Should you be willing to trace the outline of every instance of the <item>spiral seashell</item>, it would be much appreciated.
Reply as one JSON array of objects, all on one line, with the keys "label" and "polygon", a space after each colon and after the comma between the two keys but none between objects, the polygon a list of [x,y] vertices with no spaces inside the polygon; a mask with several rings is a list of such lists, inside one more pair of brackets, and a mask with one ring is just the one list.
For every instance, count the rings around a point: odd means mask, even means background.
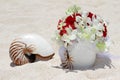
[{"label": "spiral seashell", "polygon": [[9,49],[10,57],[14,64],[18,65],[22,65],[27,63],[31,63],[34,62],[38,60],[42,60],[44,61],[52,59],[52,58],[54,55],[53,49],[52,48],[48,42],[40,36],[35,34],[26,34],[28,35],[23,35],[16,38],[15,39],[11,44]]}]

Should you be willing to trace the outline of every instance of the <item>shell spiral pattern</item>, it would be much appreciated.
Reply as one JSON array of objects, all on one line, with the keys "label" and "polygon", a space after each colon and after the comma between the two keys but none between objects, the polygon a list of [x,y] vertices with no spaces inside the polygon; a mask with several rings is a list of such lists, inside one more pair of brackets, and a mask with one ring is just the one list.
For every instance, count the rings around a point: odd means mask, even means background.
[{"label": "shell spiral pattern", "polygon": [[10,56],[13,62],[14,63],[18,65],[20,65],[30,62],[29,59],[24,55],[27,54],[29,55],[33,52],[34,48],[32,45],[26,46],[28,45],[20,41],[13,41],[15,42],[11,43],[10,49],[9,54],[10,52]]}]

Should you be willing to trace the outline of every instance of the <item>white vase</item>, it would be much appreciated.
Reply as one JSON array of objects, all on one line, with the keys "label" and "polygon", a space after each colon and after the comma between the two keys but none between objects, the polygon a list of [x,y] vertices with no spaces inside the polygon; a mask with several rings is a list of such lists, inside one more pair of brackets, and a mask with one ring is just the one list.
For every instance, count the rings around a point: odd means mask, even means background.
[{"label": "white vase", "polygon": [[[95,45],[87,41],[80,41],[78,42],[77,42],[72,45],[69,45],[66,49],[64,46],[60,47],[59,53],[61,60],[63,68],[64,68],[64,66],[67,68],[82,69],[86,69],[91,67],[91,65],[92,67],[94,63],[96,58],[96,49]],[[66,58],[65,54],[67,49],[69,56],[71,59],[70,65],[68,62],[67,64],[66,62]],[[64,64],[66,63],[66,65]]]}]

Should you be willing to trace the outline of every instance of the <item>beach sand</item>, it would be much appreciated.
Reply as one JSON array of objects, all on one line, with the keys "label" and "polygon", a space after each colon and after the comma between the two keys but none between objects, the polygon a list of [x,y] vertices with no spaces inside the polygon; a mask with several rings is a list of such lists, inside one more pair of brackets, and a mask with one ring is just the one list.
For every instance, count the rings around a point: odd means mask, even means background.
[{"label": "beach sand", "polygon": [[[120,30],[119,25],[120,27],[120,0],[68,0],[0,0],[0,80],[120,80]],[[63,16],[65,15],[65,10],[70,6],[74,5],[75,4],[80,5],[83,10],[85,10],[90,11],[97,14],[101,16],[109,22],[109,28],[108,26],[109,33],[112,43],[109,53],[105,53],[104,55],[98,55],[97,58],[96,62],[93,68],[86,70],[76,70],[69,72],[65,72],[67,71],[60,68],[59,69],[60,63],[60,59],[58,55],[58,49],[59,47],[56,42],[52,40],[52,38],[56,29],[58,20]],[[9,56],[9,50],[10,44],[15,37],[20,35],[22,34],[26,34],[28,33],[35,33],[42,36],[50,43],[55,51],[56,54],[52,60],[46,61],[41,61],[24,65],[22,66],[13,66],[11,60]]]}]

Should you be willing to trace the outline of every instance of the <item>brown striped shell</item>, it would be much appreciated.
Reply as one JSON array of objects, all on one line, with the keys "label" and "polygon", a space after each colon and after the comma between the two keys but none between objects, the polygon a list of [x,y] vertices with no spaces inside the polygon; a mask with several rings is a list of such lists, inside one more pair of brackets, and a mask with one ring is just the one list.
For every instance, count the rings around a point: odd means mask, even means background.
[{"label": "brown striped shell", "polygon": [[[38,45],[41,45],[37,47],[37,43],[36,45],[35,43],[36,41],[35,42],[32,40],[38,40],[40,41],[41,39],[41,43],[45,43],[44,42],[44,39],[42,42],[41,38],[42,37],[38,38],[38,34],[36,38],[36,34],[34,38],[35,39],[29,38],[28,39],[28,36],[34,36],[34,35],[25,35],[24,37],[20,37],[19,39],[16,39],[11,43],[9,51],[11,60],[12,60],[14,64],[18,65],[22,65],[28,63],[35,62],[37,60],[44,60],[44,61],[52,59],[52,58],[54,55],[54,53],[46,55],[43,56],[41,53],[40,54],[38,50],[38,54],[36,50],[38,48],[40,48],[40,46],[45,45],[43,44],[42,45],[38,44]],[[29,41],[31,40],[32,41],[34,42],[30,42]],[[47,44],[46,48],[48,46]],[[29,42],[30,43],[26,43],[28,42]],[[27,36],[27,39],[26,37],[26,36]],[[45,42],[46,44],[46,41]],[[45,50],[44,51],[45,53]]]},{"label": "brown striped shell", "polygon": [[62,68],[67,69],[68,69],[72,70],[73,69],[73,65],[72,62],[73,64],[73,59],[72,58],[69,54],[69,53],[67,49],[64,54],[64,56],[65,60],[62,60],[62,65],[61,63]]}]

